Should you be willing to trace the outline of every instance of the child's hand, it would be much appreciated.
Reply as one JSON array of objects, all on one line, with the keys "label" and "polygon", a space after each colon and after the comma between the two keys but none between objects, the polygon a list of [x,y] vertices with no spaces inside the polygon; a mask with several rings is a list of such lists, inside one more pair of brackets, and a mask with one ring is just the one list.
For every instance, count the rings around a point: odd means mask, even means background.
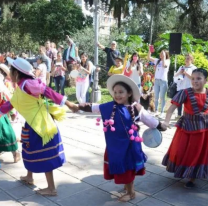
[{"label": "child's hand", "polygon": [[162,131],[166,131],[168,127],[166,124],[162,123],[161,125]]},{"label": "child's hand", "polygon": [[74,113],[78,111],[79,109],[78,105],[75,104],[68,101],[66,101],[65,105],[71,110],[73,111],[71,112],[75,112]]}]

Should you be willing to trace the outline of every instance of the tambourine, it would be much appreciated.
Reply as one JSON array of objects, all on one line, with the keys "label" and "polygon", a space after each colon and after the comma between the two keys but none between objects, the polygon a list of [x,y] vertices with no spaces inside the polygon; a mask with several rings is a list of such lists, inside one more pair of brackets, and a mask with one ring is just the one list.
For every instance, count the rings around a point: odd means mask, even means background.
[{"label": "tambourine", "polygon": [[76,70],[72,70],[69,75],[73,78],[77,78],[79,74],[80,73]]},{"label": "tambourine", "polygon": [[150,129],[146,129],[143,134],[142,136],[143,138],[143,142],[147,147],[154,148],[158,147],[162,142],[162,136],[161,132],[157,129],[153,129],[149,128]]}]

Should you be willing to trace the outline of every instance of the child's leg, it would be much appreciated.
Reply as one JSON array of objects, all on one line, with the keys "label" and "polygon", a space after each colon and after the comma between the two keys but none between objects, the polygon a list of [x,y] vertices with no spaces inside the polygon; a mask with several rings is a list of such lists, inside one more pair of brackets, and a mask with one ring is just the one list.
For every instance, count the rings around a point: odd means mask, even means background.
[{"label": "child's leg", "polygon": [[33,175],[33,173],[29,171],[27,171],[27,175],[25,176],[21,176],[20,179],[21,180],[28,184],[34,184]]},{"label": "child's leg", "polygon": [[119,201],[126,202],[135,198],[134,183],[135,182],[132,182],[128,184],[125,184],[125,188],[127,192],[125,193],[127,194],[125,194],[119,198]]},{"label": "child's leg", "polygon": [[12,152],[14,160],[14,163],[16,163],[21,160],[20,154],[17,150]]},{"label": "child's leg", "polygon": [[40,195],[51,196],[56,196],[57,194],[55,187],[53,175],[53,171],[49,172],[47,172],[45,173],[48,186],[48,187],[43,189],[37,190],[37,193],[42,194]]}]

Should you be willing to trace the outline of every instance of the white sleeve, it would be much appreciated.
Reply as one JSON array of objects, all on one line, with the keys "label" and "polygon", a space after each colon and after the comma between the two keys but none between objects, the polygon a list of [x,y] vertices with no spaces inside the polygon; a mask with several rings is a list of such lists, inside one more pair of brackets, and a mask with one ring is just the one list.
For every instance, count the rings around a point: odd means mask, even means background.
[{"label": "white sleeve", "polygon": [[158,120],[151,115],[142,107],[142,108],[139,113],[139,114],[136,118],[136,119],[140,118],[140,121],[146,125],[147,126],[151,128],[156,128],[158,126],[159,122]]},{"label": "white sleeve", "polygon": [[92,113],[100,113],[100,111],[99,106],[101,105],[97,104],[92,104]]},{"label": "white sleeve", "polygon": [[156,65],[159,59],[158,58],[154,58],[154,62],[152,62]]}]

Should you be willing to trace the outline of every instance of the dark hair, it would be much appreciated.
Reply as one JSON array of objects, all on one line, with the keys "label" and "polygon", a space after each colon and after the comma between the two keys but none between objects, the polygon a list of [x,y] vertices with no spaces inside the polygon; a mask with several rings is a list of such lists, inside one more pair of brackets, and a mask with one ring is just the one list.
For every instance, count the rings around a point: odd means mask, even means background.
[{"label": "dark hair", "polygon": [[[87,58],[87,60],[84,64],[81,60],[81,66],[85,68],[86,69],[88,67],[89,61]],[[84,56],[88,58],[88,56],[87,53],[83,52],[80,54],[80,57],[84,55]]]},{"label": "dark hair", "polygon": [[206,70],[202,68],[198,68],[192,71],[194,72],[191,73],[198,73],[196,72],[202,73],[206,80],[208,76],[208,74],[207,70]]},{"label": "dark hair", "polygon": [[14,72],[17,71],[19,79],[27,78],[28,79],[35,79],[33,77],[25,74],[21,72],[11,65],[10,70],[11,74],[14,75]]},{"label": "dark hair", "polygon": [[[170,59],[170,56],[168,51],[166,50],[161,50],[164,51],[166,58],[166,59]],[[161,59],[162,58],[159,58],[156,64],[156,66],[160,63]]]},{"label": "dark hair", "polygon": [[134,52],[131,57],[130,60],[130,64],[133,60],[133,56],[138,56],[137,67],[137,72],[139,70],[140,66],[140,57],[138,53],[136,52]]},{"label": "dark hair", "polygon": [[119,85],[125,88],[126,89],[128,94],[131,93],[132,94],[128,99],[129,104],[132,104],[133,102],[133,92],[130,86],[127,84],[123,82],[116,82],[112,88],[114,89],[115,86]]}]

